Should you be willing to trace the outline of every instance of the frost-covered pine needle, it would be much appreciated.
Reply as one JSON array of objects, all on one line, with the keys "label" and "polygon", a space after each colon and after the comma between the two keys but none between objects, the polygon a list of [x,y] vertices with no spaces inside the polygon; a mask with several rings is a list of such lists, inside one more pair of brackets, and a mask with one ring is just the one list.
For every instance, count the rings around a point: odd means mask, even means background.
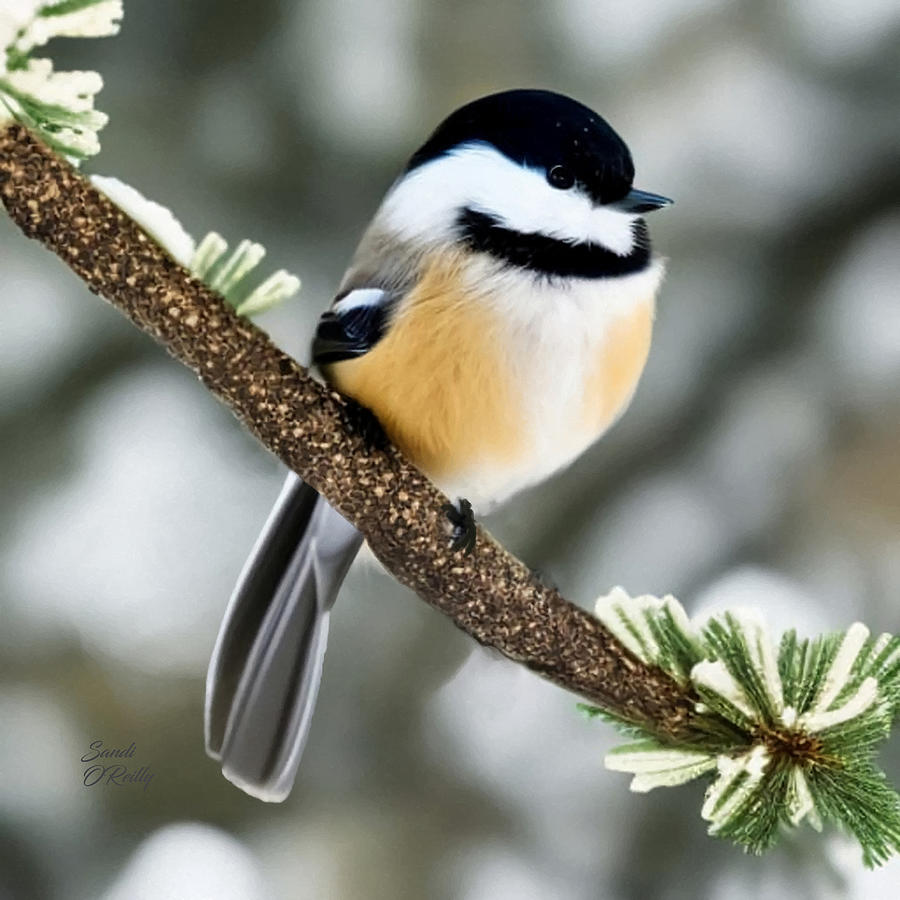
[{"label": "frost-covered pine needle", "polygon": [[227,251],[228,244],[222,236],[215,232],[209,232],[200,242],[189,263],[189,267],[195,275],[205,281],[213,268]]},{"label": "frost-covered pine needle", "polygon": [[0,0],[0,125],[11,120],[17,120],[31,129],[48,145],[75,161],[97,153],[100,149],[97,134],[107,121],[107,116],[93,108],[94,98],[102,87],[102,78],[95,72],[55,72],[50,59],[33,59],[31,52],[55,37],[98,37],[117,33],[123,12],[121,0]]},{"label": "frost-covered pine needle", "polygon": [[242,300],[236,303],[236,310],[238,314],[248,316],[258,314],[274,307],[296,293],[300,287],[300,279],[284,270],[278,270]]},{"label": "frost-covered pine needle", "polygon": [[[642,792],[661,786],[673,786],[713,772],[701,812],[712,834],[732,839],[755,853],[773,846],[782,830],[807,822],[818,831],[827,820],[854,835],[861,844],[866,865],[880,864],[900,850],[900,799],[873,761],[878,745],[887,738],[900,704],[900,638],[884,634],[872,640],[866,627],[856,622],[844,632],[801,641],[793,631],[784,635],[776,649],[762,620],[748,612],[733,612],[695,628],[674,598],[632,597],[619,587],[597,601],[596,615],[639,659],[660,667],[695,693],[696,741],[677,747],[637,730],[640,741],[617,748],[605,757],[608,768],[633,774],[632,790]],[[637,731],[632,723],[619,723],[632,735]]]},{"label": "frost-covered pine needle", "polygon": [[608,754],[605,761],[608,769],[635,774],[630,787],[634,792],[645,792],[657,787],[683,784],[715,768],[717,760],[708,753],[689,749],[663,748],[653,741],[643,741],[617,747]]},{"label": "frost-covered pine needle", "polygon": [[262,245],[247,240],[243,240],[223,265],[219,267],[215,275],[209,283],[212,288],[226,294],[234,289],[250,271],[256,267],[265,255],[265,250]]}]

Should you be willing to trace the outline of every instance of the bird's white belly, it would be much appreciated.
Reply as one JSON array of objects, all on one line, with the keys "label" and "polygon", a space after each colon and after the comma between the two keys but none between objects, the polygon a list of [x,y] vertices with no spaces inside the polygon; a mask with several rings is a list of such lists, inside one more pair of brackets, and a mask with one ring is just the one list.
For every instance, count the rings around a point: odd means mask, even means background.
[{"label": "bird's white belly", "polygon": [[450,496],[467,497],[481,513],[571,463],[613,424],[631,400],[647,356],[654,312],[654,298],[664,270],[661,261],[655,261],[645,272],[606,281],[582,280],[559,288],[551,284],[520,286],[518,292],[507,287],[497,292],[498,311],[510,327],[504,329],[505,345],[496,349],[505,356],[523,414],[519,453],[496,463],[487,458],[438,479],[439,486]]}]

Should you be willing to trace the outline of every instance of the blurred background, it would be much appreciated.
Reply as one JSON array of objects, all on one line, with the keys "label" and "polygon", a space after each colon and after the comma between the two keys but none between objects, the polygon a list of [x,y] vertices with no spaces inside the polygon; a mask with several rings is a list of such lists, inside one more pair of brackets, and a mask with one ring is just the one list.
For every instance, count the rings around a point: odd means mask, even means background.
[{"label": "blurred background", "polygon": [[[301,275],[302,295],[259,323],[300,360],[363,227],[407,155],[448,111],[479,94],[514,86],[543,86],[570,93],[606,116],[632,147],[640,186],[678,201],[651,221],[655,244],[670,260],[651,359],[632,409],[614,431],[570,470],[488,520],[505,544],[585,606],[619,582],[631,592],[676,593],[692,613],[748,604],[762,609],[776,630],[794,625],[807,635],[862,619],[875,631],[900,630],[900,7],[892,0],[541,0],[366,0],[127,2],[122,34],[102,41],[58,41],[50,50],[60,68],[96,68],[107,81],[98,105],[112,117],[90,171],[117,176],[173,209],[196,237],[211,229],[264,242],[270,264]],[[487,652],[383,574],[355,570],[336,608],[318,710],[296,788],[283,806],[262,805],[230,786],[203,752],[201,715],[206,664],[232,584],[279,488],[283,471],[188,374],[0,215],[0,897],[123,900],[302,898],[604,898],[896,898],[900,862],[868,874],[850,842],[801,832],[762,860],[707,837],[698,814],[701,785],[636,797],[601,762],[614,733],[577,715],[573,697]],[[136,746],[134,762],[154,773],[149,785],[83,787],[81,757],[95,739],[110,747]],[[900,741],[894,739],[882,761],[900,781]]]}]

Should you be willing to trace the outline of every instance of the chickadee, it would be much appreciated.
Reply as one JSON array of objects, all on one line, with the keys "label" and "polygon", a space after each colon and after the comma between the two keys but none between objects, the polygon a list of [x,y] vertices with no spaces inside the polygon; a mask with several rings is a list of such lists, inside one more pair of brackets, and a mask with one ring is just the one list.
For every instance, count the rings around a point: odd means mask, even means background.
[{"label": "chickadee", "polygon": [[[643,215],[672,201],[631,187],[635,170],[626,144],[599,115],[576,101],[544,90],[513,90],[478,99],[451,114],[418,149],[387,194],[363,236],[330,310],[322,315],[313,343],[313,357],[330,385],[372,412],[390,439],[450,497],[467,497],[481,512],[566,466],[604,433],[629,404],[646,361],[663,262],[653,255]],[[320,496],[293,473],[288,479],[231,596],[209,668],[205,714],[206,751],[220,762],[225,776],[248,793],[266,801],[283,801],[292,787],[315,703],[326,643],[329,612],[363,537]]]}]

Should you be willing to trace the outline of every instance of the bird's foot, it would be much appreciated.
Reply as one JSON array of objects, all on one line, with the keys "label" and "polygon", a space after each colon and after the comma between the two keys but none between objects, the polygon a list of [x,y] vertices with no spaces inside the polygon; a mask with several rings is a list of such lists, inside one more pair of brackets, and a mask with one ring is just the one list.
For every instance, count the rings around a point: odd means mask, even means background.
[{"label": "bird's foot", "polygon": [[455,553],[463,551],[468,555],[474,550],[477,530],[471,502],[463,498],[459,498],[457,504],[445,504],[442,510],[453,527],[451,535],[451,550]]},{"label": "bird's foot", "polygon": [[342,413],[344,421],[349,431],[361,439],[369,453],[386,450],[390,443],[381,423],[370,409],[347,397],[343,397]]}]

